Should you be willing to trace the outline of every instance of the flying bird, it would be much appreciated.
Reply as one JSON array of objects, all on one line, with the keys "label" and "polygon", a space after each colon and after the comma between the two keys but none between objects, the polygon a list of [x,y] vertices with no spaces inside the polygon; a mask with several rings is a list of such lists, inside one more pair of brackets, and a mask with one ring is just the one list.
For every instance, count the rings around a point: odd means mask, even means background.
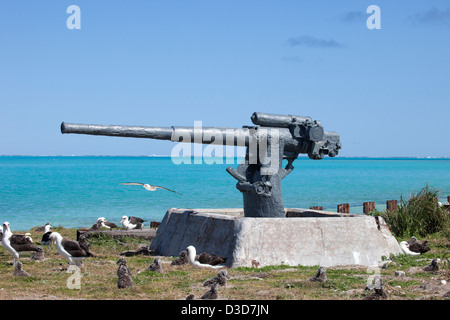
[{"label": "flying bird", "polygon": [[120,183],[123,185],[133,185],[144,186],[142,187],[149,191],[155,191],[158,189],[164,189],[174,193],[181,194],[177,192],[167,188],[160,186],[153,185],[141,183],[134,182],[131,182],[127,183]]}]

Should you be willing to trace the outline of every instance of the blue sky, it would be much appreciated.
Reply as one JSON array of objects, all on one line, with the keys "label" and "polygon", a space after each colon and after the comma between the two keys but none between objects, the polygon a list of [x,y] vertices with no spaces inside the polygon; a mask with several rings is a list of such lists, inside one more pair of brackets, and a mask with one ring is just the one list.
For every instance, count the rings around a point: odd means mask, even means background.
[{"label": "blue sky", "polygon": [[[169,154],[174,144],[167,141],[70,135],[61,135],[60,122],[161,126],[191,126],[200,119],[204,126],[240,127],[251,124],[250,117],[254,111],[308,116],[321,121],[326,130],[339,132],[342,144],[341,156],[398,157],[450,157],[449,128],[450,106],[450,3],[445,0],[397,1],[365,1],[235,0],[221,1],[203,0],[115,1],[49,0],[35,1],[1,0],[0,8],[0,154],[51,155],[130,155]],[[65,22],[71,15],[65,12],[70,5],[78,5],[81,11],[81,30],[69,30]],[[368,30],[366,20],[371,16],[365,11],[372,4],[381,8],[381,30]]]}]

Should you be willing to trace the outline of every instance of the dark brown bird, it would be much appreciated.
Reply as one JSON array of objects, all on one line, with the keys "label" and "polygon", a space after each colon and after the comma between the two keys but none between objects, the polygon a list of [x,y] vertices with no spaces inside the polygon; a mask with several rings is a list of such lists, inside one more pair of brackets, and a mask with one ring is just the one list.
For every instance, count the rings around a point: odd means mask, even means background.
[{"label": "dark brown bird", "polygon": [[434,272],[439,270],[439,266],[438,263],[439,259],[433,259],[430,264],[431,265],[426,266],[422,268],[423,271],[432,272]]},{"label": "dark brown bird", "polygon": [[326,271],[324,267],[319,267],[318,270],[317,274],[309,279],[309,281],[313,282],[317,281],[318,282],[327,282]]},{"label": "dark brown bird", "polygon": [[201,297],[202,300],[209,300],[218,299],[218,289],[217,291],[218,284],[213,284],[211,287],[211,289],[203,294]]},{"label": "dark brown bird", "polygon": [[428,252],[430,249],[427,245],[428,241],[417,241],[419,240],[415,237],[412,237],[408,242],[407,240],[409,250],[415,252],[423,254],[424,253]]},{"label": "dark brown bird", "polygon": [[216,284],[220,286],[225,286],[227,283],[227,279],[230,279],[229,275],[228,275],[226,270],[220,270],[215,277],[208,280],[203,283],[203,286],[211,286],[214,284]]},{"label": "dark brown bird", "polygon": [[42,247],[38,247],[38,251],[35,252],[31,257],[32,260],[39,261],[44,260],[44,251]]},{"label": "dark brown bird", "polygon": [[163,273],[163,269],[161,263],[161,259],[159,258],[155,258],[152,264],[151,264],[147,267],[145,271],[151,271],[156,272]]},{"label": "dark brown bird", "polygon": [[149,256],[154,254],[155,253],[154,250],[150,250],[148,246],[145,245],[140,247],[137,250],[133,251],[125,251],[121,253],[120,254],[120,255],[129,256],[142,255]]},{"label": "dark brown bird", "polygon": [[131,288],[135,285],[131,277],[132,275],[130,269],[127,267],[125,258],[121,257],[120,256],[116,264],[120,264],[119,265],[117,272],[117,287],[120,289],[127,288]]},{"label": "dark brown bird", "polygon": [[172,261],[171,264],[172,265],[180,265],[187,264],[189,263],[187,259],[187,251],[183,250],[180,254],[180,256]]},{"label": "dark brown bird", "polygon": [[387,295],[384,290],[384,284],[383,284],[381,279],[379,276],[375,276],[374,282],[375,283],[365,288],[374,291],[369,294],[370,295],[365,296],[362,300],[386,300],[388,299]]},{"label": "dark brown bird", "polygon": [[21,262],[19,261],[17,261],[15,267],[13,274],[15,276],[26,277],[30,277],[30,274],[28,272],[24,271],[22,267],[23,267]]},{"label": "dark brown bird", "polygon": [[226,260],[227,259],[215,254],[211,254],[204,252],[202,252],[197,258],[196,256],[196,260],[201,263],[204,264],[214,265],[225,264]]}]

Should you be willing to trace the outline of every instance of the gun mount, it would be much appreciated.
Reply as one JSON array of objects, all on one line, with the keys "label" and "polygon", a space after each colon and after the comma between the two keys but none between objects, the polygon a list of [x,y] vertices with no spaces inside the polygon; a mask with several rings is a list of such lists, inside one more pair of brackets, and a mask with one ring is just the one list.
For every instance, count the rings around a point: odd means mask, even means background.
[{"label": "gun mount", "polygon": [[[240,128],[219,128],[215,127],[199,129],[195,127],[155,127],[104,125],[94,125],[61,123],[61,133],[67,133],[156,139],[187,143],[215,144],[246,147],[246,154],[245,158],[238,168],[229,167],[225,170],[238,181],[235,187],[243,193],[244,217],[285,217],[281,188],[281,180],[289,174],[294,168],[292,164],[299,154],[307,154],[311,159],[318,160],[326,156],[335,157],[341,147],[339,135],[335,132],[325,131],[319,121],[314,121],[308,116],[278,115],[256,112],[250,117],[255,126],[244,126]],[[283,169],[282,162],[285,158],[289,162]]]}]

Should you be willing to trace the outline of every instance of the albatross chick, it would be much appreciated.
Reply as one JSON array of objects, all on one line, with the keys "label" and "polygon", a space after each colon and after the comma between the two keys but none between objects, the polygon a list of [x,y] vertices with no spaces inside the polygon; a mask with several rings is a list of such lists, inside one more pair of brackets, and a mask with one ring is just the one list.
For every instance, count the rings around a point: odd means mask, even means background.
[{"label": "albatross chick", "polygon": [[116,264],[120,264],[119,265],[117,272],[117,287],[120,289],[127,288],[131,288],[135,285],[131,277],[132,275],[130,270],[126,264],[126,262],[125,258],[121,257],[120,256]]},{"label": "albatross chick", "polygon": [[317,274],[309,279],[309,281],[313,282],[317,281],[318,282],[327,282],[326,271],[324,267],[319,267],[318,270]]},{"label": "albatross chick", "polygon": [[220,270],[215,277],[208,280],[203,283],[203,286],[211,286],[214,284],[216,284],[220,286],[225,286],[227,283],[227,279],[230,279],[229,275],[227,274],[227,270]]},{"label": "albatross chick", "polygon": [[26,277],[30,277],[30,274],[24,270],[23,271],[23,266],[21,262],[19,261],[17,261],[13,273],[14,276]]},{"label": "albatross chick", "polygon": [[154,272],[163,273],[163,267],[162,269],[161,259],[159,258],[155,258],[152,264],[151,264],[147,267],[145,271],[152,271]]}]

